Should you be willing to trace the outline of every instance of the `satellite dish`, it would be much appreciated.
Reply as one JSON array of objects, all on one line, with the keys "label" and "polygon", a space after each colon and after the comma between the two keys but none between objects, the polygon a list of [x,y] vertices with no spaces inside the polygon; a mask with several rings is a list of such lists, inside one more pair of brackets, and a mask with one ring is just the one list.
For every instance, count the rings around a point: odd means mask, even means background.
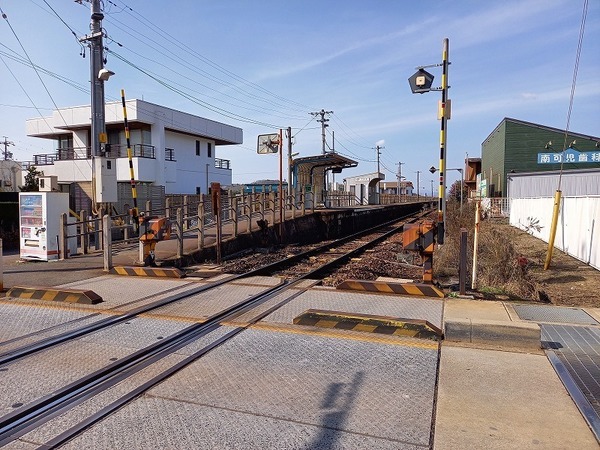
[{"label": "satellite dish", "polygon": [[257,153],[262,154],[277,153],[279,150],[280,141],[279,143],[279,134],[275,133],[273,134],[259,135],[257,145]]}]

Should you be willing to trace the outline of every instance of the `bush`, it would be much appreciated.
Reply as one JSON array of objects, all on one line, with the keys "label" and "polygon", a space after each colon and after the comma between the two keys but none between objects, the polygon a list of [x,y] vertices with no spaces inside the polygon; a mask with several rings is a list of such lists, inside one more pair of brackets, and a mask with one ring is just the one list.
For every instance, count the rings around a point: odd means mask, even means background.
[{"label": "bush", "polygon": [[[479,230],[477,285],[480,292],[499,292],[520,298],[533,299],[538,299],[538,291],[527,275],[527,266],[521,263],[517,252],[507,236],[497,231],[494,220],[481,220]],[[434,257],[434,273],[436,278],[458,278],[458,273],[460,253],[460,229],[464,228],[468,230],[467,247],[467,286],[471,287],[471,280],[473,257],[473,247],[475,220],[475,202],[465,203],[461,212],[458,202],[454,201],[447,202],[445,243],[438,247]]]}]

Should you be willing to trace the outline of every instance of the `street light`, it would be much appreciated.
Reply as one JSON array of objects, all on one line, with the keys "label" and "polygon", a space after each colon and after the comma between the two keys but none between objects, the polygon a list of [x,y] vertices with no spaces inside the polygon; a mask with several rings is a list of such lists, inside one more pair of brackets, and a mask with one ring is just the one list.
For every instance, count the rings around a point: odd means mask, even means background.
[{"label": "street light", "polygon": [[[454,170],[459,171],[461,175],[460,196],[460,208],[462,211],[463,201],[463,183],[464,185],[463,169],[461,168],[447,168],[446,171]],[[432,166],[429,170],[433,175],[438,169]]]}]

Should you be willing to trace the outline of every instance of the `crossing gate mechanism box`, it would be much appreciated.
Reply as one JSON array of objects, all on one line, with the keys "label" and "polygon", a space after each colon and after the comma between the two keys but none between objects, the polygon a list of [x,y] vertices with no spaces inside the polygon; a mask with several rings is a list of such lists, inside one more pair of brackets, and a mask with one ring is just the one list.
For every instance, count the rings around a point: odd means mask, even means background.
[{"label": "crossing gate mechanism box", "polygon": [[435,247],[435,242],[436,226],[434,221],[430,220],[426,220],[418,223],[405,225],[403,232],[403,246],[405,250],[416,251],[420,253],[433,254]]}]

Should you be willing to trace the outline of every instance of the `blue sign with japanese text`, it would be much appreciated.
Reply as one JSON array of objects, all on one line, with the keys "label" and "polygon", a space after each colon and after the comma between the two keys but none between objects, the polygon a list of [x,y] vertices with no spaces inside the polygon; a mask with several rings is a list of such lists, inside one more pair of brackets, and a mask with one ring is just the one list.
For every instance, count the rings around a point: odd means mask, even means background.
[{"label": "blue sign with japanese text", "polygon": [[554,153],[538,153],[537,162],[539,164],[559,164],[563,162],[566,163],[600,163],[600,151],[584,152],[580,152],[572,148],[567,148],[564,152]]}]

